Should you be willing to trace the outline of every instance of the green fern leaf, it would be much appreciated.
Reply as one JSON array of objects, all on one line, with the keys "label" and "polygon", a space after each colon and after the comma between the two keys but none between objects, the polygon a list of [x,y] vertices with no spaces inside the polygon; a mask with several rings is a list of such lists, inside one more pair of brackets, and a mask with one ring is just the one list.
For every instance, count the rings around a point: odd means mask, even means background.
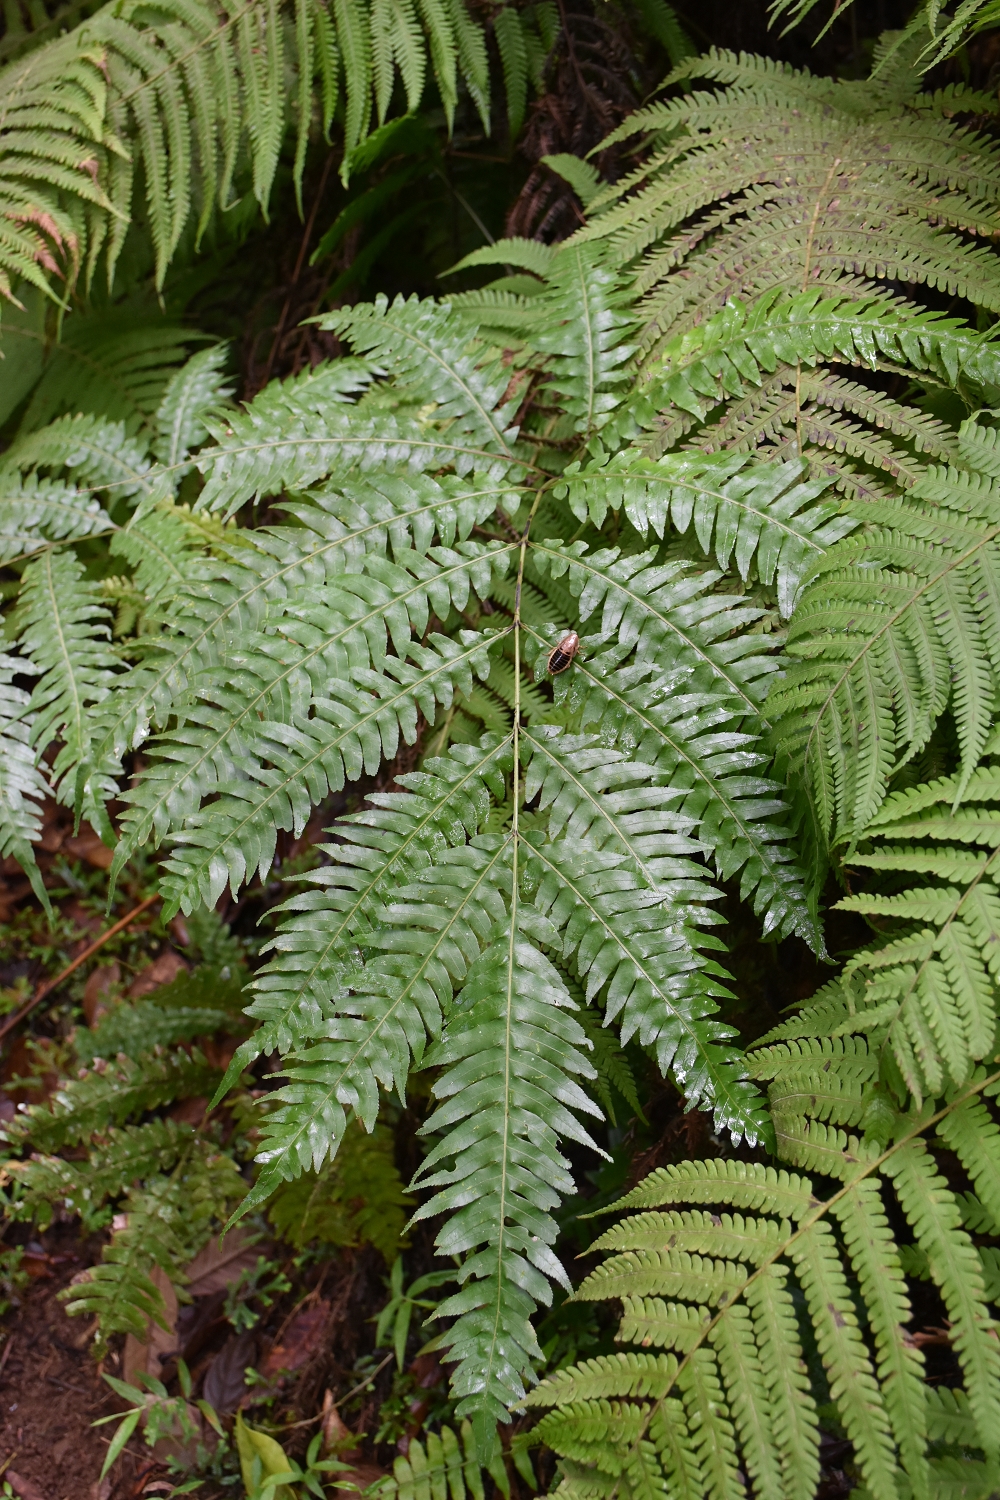
[{"label": "green fern leaf", "polygon": [[193,355],[172,378],[156,411],[157,435],[153,445],[154,455],[169,468],[176,469],[190,453],[207,439],[208,432],[203,419],[226,402],[232,391],[226,384],[223,372],[228,355],[227,345],[218,345]]},{"label": "green fern leaf", "polygon": [[92,727],[91,706],[101,702],[109,695],[119,662],[105,644],[108,635],[107,612],[100,603],[98,588],[85,582],[82,566],[69,554],[45,553],[25,568],[17,611],[18,647],[39,674],[27,708],[32,717],[31,744],[37,756],[57,738],[62,742],[53,764],[53,780],[59,794],[72,796],[70,776],[89,753]]},{"label": "green fern leaf", "polygon": [[803,466],[794,464],[748,466],[738,456],[706,461],[681,453],[650,460],[639,450],[625,449],[604,462],[567,468],[564,491],[574,516],[601,528],[609,508],[622,509],[640,534],[652,529],[661,539],[669,518],[678,533],[692,527],[705,553],[714,552],[720,568],[727,569],[733,559],[745,583],[753,562],[761,583],[775,586],[782,616],[790,615],[803,577],[833,543],[853,530],[859,522],[828,501],[813,505],[826,487],[822,481],[800,482]]},{"label": "green fern leaf", "polygon": [[322,847],[332,863],[308,877],[312,889],[289,900],[283,909],[296,913],[284,922],[272,944],[277,954],[254,976],[249,1013],[259,1024],[235,1055],[218,1096],[260,1055],[272,1051],[293,1052],[301,1040],[317,1035],[329,1014],[343,973],[354,969],[356,942],[385,923],[385,912],[401,886],[432,864],[438,849],[459,846],[483,830],[490,810],[490,791],[501,801],[505,795],[503,771],[509,767],[509,747],[488,737],[481,748],[452,746],[447,757],[427,759],[422,770],[396,779],[406,792],[375,794],[365,811],[337,823],[338,842]]},{"label": "green fern leaf", "polygon": [[600,1113],[573,1078],[594,1076],[580,1048],[586,1037],[572,1017],[573,1002],[554,969],[528,939],[539,918],[514,910],[469,970],[446,1035],[429,1052],[425,1064],[445,1069],[432,1088],[439,1105],[423,1131],[443,1133],[420,1167],[415,1181],[438,1191],[416,1211],[415,1220],[452,1212],[435,1240],[439,1253],[464,1255],[461,1290],[438,1306],[437,1315],[456,1318],[440,1340],[458,1363],[452,1386],[459,1399],[457,1414],[486,1413],[491,1420],[508,1420],[508,1406],[522,1397],[540,1352],[529,1320],[535,1302],[550,1302],[549,1280],[569,1283],[551,1248],[558,1230],[550,1211],[570,1185],[558,1146],[560,1136],[594,1146],[573,1113]]}]

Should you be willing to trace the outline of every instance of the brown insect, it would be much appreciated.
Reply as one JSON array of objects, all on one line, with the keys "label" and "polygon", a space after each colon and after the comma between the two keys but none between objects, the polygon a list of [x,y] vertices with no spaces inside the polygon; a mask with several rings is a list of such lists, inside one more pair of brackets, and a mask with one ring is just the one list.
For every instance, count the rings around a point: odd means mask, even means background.
[{"label": "brown insect", "polygon": [[548,670],[551,675],[555,675],[564,671],[571,665],[579,649],[580,641],[578,634],[572,630],[562,638],[549,654],[548,661]]}]

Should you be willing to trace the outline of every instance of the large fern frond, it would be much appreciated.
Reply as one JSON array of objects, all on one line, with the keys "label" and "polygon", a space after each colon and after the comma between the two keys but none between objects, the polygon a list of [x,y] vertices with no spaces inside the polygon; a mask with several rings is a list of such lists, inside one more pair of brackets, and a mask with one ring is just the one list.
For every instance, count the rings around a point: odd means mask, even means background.
[{"label": "large fern frond", "polygon": [[0,290],[8,299],[21,278],[49,292],[94,275],[103,256],[109,278],[120,256],[132,211],[135,182],[143,179],[159,284],[185,229],[194,221],[199,239],[217,210],[230,204],[237,163],[248,149],[254,193],[265,213],[290,115],[294,116],[298,142],[294,165],[295,185],[300,188],[316,94],[324,134],[344,97],[344,172],[349,172],[351,153],[371,128],[373,92],[382,118],[398,71],[413,109],[421,97],[429,57],[449,119],[457,101],[457,76],[461,74],[485,122],[489,115],[489,76],[483,27],[459,2],[396,5],[387,34],[384,8],[343,0],[333,5],[257,0],[237,9],[205,0],[158,0],[153,14],[133,0],[101,7],[80,26],[38,46],[0,71],[5,127],[0,173],[0,210],[5,226],[0,262]]},{"label": "large fern frond", "polygon": [[610,238],[617,260],[638,260],[647,346],[671,337],[731,300],[780,289],[787,293],[854,289],[861,294],[883,279],[940,287],[987,306],[996,295],[989,251],[970,244],[955,229],[989,235],[998,210],[995,146],[955,119],[962,90],[946,102],[930,96],[895,99],[876,84],[837,83],[758,58],[714,50],[679,65],[668,84],[702,76],[720,87],[658,102],[629,118],[616,134],[652,133],[656,150],[636,172],[591,205],[586,238]]},{"label": "large fern frond", "polygon": [[828,553],[795,613],[788,635],[789,670],[767,703],[782,752],[805,781],[819,834],[841,840],[855,838],[876,813],[893,768],[924,746],[939,715],[949,706],[955,720],[965,781],[976,766],[996,714],[995,674],[1000,661],[1000,617],[996,606],[1000,561],[995,544],[1000,517],[991,476],[994,435],[967,423],[962,432],[964,458],[987,469],[931,469],[904,499],[887,498],[864,508],[872,523],[865,532],[837,543]]},{"label": "large fern frond", "polygon": [[[998,1075],[981,1071],[940,1105],[897,1114],[877,1088],[878,1065],[862,1038],[765,1048],[758,1054],[757,1073],[770,1079],[781,1169],[730,1160],[687,1162],[657,1170],[616,1207],[640,1209],[596,1242],[611,1255],[575,1293],[580,1299],[621,1298],[624,1312],[618,1338],[640,1349],[593,1359],[549,1378],[527,1401],[554,1408],[537,1433],[563,1456],[561,1493],[568,1496],[656,1491],[671,1497],[734,1497],[746,1494],[741,1468],[758,1494],[790,1499],[814,1493],[819,1477],[819,1415],[806,1370],[800,1317],[808,1320],[838,1419],[847,1433],[868,1494],[881,1500],[941,1493],[950,1459],[928,1451],[931,1436],[941,1441],[952,1406],[970,1418],[954,1435],[995,1463],[1000,1409],[1000,1360],[987,1293],[985,1258],[964,1228],[951,1165],[947,1181],[934,1156],[935,1135],[941,1135],[967,1179],[995,1214],[999,1129],[984,1101],[998,1094]],[[893,1195],[894,1211],[929,1269],[950,1320],[950,1340],[966,1390],[927,1392],[922,1351],[910,1331],[913,1309],[905,1265],[913,1259],[891,1232],[882,1195]],[[870,1119],[872,1134],[850,1134]]]},{"label": "large fern frond", "polygon": [[467,975],[446,1034],[428,1053],[426,1065],[444,1067],[432,1090],[440,1104],[424,1126],[424,1133],[441,1133],[416,1174],[416,1184],[439,1190],[416,1211],[415,1219],[451,1213],[435,1242],[439,1253],[463,1256],[460,1291],[440,1304],[436,1314],[456,1319],[439,1340],[458,1364],[452,1383],[459,1400],[456,1414],[474,1413],[480,1422],[506,1421],[509,1406],[522,1397],[540,1353],[530,1319],[536,1303],[551,1301],[550,1279],[567,1286],[569,1280],[552,1250],[559,1229],[551,1212],[572,1185],[559,1145],[562,1138],[595,1147],[576,1115],[602,1113],[575,1080],[595,1074],[580,1048],[587,1046],[585,1034],[571,1013],[576,1007],[555,969],[531,940],[549,936],[541,916],[519,905],[515,893],[510,914],[496,929]]},{"label": "large fern frond", "polygon": [[557,495],[565,495],[576,519],[602,527],[609,509],[622,511],[640,534],[662,537],[668,523],[681,535],[691,528],[706,554],[714,552],[719,567],[726,570],[733,560],[745,583],[753,566],[759,582],[775,588],[782,616],[790,615],[803,576],[831,545],[858,525],[854,516],[839,514],[837,504],[828,500],[815,504],[826,487],[824,480],[805,480],[801,463],[750,464],[736,455],[704,460],[688,453],[667,454],[655,460],[636,448],[626,448],[607,458],[581,466],[577,461],[565,470]]}]

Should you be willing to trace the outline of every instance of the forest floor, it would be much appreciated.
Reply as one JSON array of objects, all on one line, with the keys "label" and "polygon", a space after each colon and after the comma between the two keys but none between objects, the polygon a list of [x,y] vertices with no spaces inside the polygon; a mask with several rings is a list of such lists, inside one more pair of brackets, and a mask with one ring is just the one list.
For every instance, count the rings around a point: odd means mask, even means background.
[{"label": "forest floor", "polygon": [[[150,1325],[145,1339],[117,1337],[98,1362],[87,1318],[69,1316],[60,1294],[100,1259],[107,1233],[83,1234],[79,1220],[56,1214],[47,1228],[21,1222],[0,1225],[0,1492],[29,1500],[126,1500],[169,1495],[184,1481],[178,1467],[197,1458],[198,1500],[241,1500],[244,1494],[230,1432],[237,1412],[275,1434],[288,1454],[301,1462],[311,1439],[321,1434],[320,1453],[351,1466],[342,1500],[387,1472],[425,1426],[451,1420],[447,1373],[434,1353],[412,1354],[404,1371],[375,1344],[375,1322],[388,1297],[386,1263],[370,1243],[299,1255],[261,1227],[212,1240],[188,1268],[188,1302],[179,1305],[164,1280],[168,1330]],[[104,910],[109,852],[86,827],[74,833],[68,813],[50,805],[38,859],[57,914],[51,926],[14,861],[0,862],[0,1127],[22,1104],[43,1102],[74,1063],[73,1028],[95,1023],[110,977],[133,998],[169,981],[184,963],[183,930],[160,923],[154,905],[142,912],[155,872],[143,869],[122,882],[115,911]],[[746,1040],[774,1024],[782,1007],[811,993],[823,972],[798,940],[766,945],[754,930],[727,929],[739,991],[732,1017]],[[203,1399],[221,1418],[228,1436],[220,1442],[192,1405],[195,1436],[147,1445],[140,1426],[105,1479],[100,1475],[117,1423],[100,1421],[128,1409],[105,1376],[134,1385],[141,1372],[163,1379],[175,1395],[179,1357],[191,1373],[191,1400]],[[633,1121],[622,1134],[628,1186],[665,1161],[724,1150],[705,1115],[685,1113],[676,1091],[656,1081],[639,1131]],[[287,891],[276,881],[221,913],[233,930],[254,931]],[[406,1247],[407,1282],[434,1268],[433,1228],[419,1224]],[[825,1455],[824,1500],[836,1500],[850,1489],[839,1467],[846,1445],[831,1443]],[[230,1295],[236,1278],[249,1275],[259,1281],[253,1315],[234,1325]],[[329,809],[296,845],[282,850],[285,862],[306,859],[330,820]],[[401,1159],[416,1150],[414,1124],[403,1116],[397,1132],[404,1181],[417,1163]],[[550,1334],[572,1360],[578,1335],[571,1312]],[[196,1125],[206,1117],[207,1099],[173,1106],[172,1116]],[[142,914],[98,952],[111,923],[138,911]],[[509,1464],[513,1500],[528,1500],[530,1492]],[[59,981],[17,1025],[9,1024],[53,980]],[[591,1326],[582,1330],[580,1350],[597,1353]],[[543,1491],[549,1476],[544,1459],[536,1473]],[[568,1246],[569,1262],[590,1242]],[[611,1340],[611,1314],[599,1337]],[[0,1152],[0,1189],[8,1184]]]}]

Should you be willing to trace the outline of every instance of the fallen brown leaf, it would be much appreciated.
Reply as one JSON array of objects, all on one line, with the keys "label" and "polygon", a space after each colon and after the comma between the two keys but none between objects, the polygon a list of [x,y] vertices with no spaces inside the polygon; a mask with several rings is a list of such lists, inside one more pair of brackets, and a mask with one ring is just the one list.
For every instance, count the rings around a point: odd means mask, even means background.
[{"label": "fallen brown leaf", "polygon": [[293,1317],[284,1331],[281,1341],[273,1345],[260,1368],[261,1376],[270,1379],[297,1372],[304,1366],[323,1342],[330,1313],[330,1304],[321,1299],[304,1308]]},{"label": "fallen brown leaf", "polygon": [[73,857],[84,861],[97,868],[106,869],[110,868],[113,858],[113,851],[104,844],[94,830],[84,823],[77,836],[65,839],[62,845],[63,849]]},{"label": "fallen brown leaf", "polygon": [[12,1469],[8,1468],[3,1475],[9,1482],[11,1487],[20,1498],[20,1500],[48,1500],[41,1490],[28,1479],[23,1478]]},{"label": "fallen brown leaf", "polygon": [[88,1026],[93,1027],[99,1019],[112,1008],[108,1001],[114,988],[121,983],[121,970],[118,962],[114,960],[108,964],[98,966],[88,977],[84,991],[82,1006]]},{"label": "fallen brown leaf", "polygon": [[254,1363],[256,1356],[256,1337],[248,1331],[229,1338],[215,1357],[206,1375],[203,1387],[204,1397],[217,1412],[227,1414],[236,1410],[249,1393],[244,1378],[246,1368]]},{"label": "fallen brown leaf", "polygon": [[227,1233],[220,1248],[218,1239],[214,1236],[187,1268],[187,1291],[192,1298],[209,1296],[234,1284],[245,1270],[255,1266],[259,1254],[253,1235],[238,1228]]},{"label": "fallen brown leaf", "polygon": [[130,999],[138,999],[169,983],[189,967],[183,958],[169,947],[139,973],[129,988],[128,995]]},{"label": "fallen brown leaf", "polygon": [[175,1289],[163,1270],[157,1267],[150,1274],[150,1278],[163,1297],[169,1329],[165,1330],[157,1323],[147,1320],[147,1331],[145,1339],[141,1340],[131,1334],[127,1334],[123,1355],[123,1377],[129,1384],[135,1384],[137,1375],[144,1373],[157,1379],[161,1378],[163,1359],[176,1349],[176,1326],[178,1303]]}]

